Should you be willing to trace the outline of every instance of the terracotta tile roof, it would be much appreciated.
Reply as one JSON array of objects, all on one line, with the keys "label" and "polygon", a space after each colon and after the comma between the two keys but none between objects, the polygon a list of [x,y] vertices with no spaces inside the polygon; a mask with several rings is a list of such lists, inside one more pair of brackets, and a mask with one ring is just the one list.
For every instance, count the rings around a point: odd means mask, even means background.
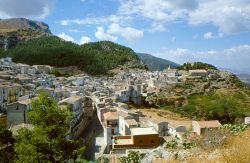
[{"label": "terracotta tile roof", "polygon": [[193,70],[189,70],[189,73],[206,73],[208,72],[204,69],[197,69]]},{"label": "terracotta tile roof", "polygon": [[119,118],[119,116],[117,112],[107,112],[103,114],[105,120],[118,120]]}]

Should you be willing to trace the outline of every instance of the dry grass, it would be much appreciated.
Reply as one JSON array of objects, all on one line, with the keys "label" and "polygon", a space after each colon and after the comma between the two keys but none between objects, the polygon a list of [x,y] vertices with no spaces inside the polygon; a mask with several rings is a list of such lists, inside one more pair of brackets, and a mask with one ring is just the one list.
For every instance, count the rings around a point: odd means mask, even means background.
[{"label": "dry grass", "polygon": [[213,151],[205,151],[201,149],[200,151],[201,152],[196,154],[196,156],[192,156],[184,159],[169,160],[165,160],[160,158],[154,159],[153,163],[250,163],[250,128],[247,128],[249,129],[244,132],[243,132],[236,136],[229,137],[226,142],[225,145]]},{"label": "dry grass", "polygon": [[190,119],[185,117],[181,117],[180,115],[167,110],[159,109],[149,108],[151,109],[140,109],[140,110],[145,116],[150,117],[164,121],[166,121],[170,123],[178,124],[186,126],[188,128],[190,128],[191,124],[191,120]]},{"label": "dry grass", "polygon": [[2,28],[4,29],[0,29],[0,33],[4,33],[17,31],[17,29],[11,29],[5,28],[7,29]]},{"label": "dry grass", "polygon": [[227,142],[226,146],[221,151],[221,158],[220,160],[227,163],[249,163],[250,161],[250,129],[249,129],[235,137],[230,138]]}]

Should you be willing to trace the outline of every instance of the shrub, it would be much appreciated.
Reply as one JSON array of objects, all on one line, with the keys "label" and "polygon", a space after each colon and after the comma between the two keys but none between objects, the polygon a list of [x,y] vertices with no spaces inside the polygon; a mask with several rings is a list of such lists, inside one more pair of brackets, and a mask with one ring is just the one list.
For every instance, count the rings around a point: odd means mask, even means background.
[{"label": "shrub", "polygon": [[96,163],[109,163],[110,162],[109,158],[103,156],[99,157],[96,161]]},{"label": "shrub", "polygon": [[211,69],[216,70],[218,69],[214,66],[210,64],[199,62],[195,62],[193,63],[185,63],[181,66],[177,68],[180,70],[186,70],[201,69]]},{"label": "shrub", "polygon": [[69,77],[72,75],[68,72],[61,72],[57,69],[55,69],[51,71],[50,74],[52,74],[56,76],[57,77]]},{"label": "shrub", "polygon": [[246,130],[247,126],[246,124],[225,124],[220,127],[223,129],[229,130],[232,134],[237,134]]},{"label": "shrub", "polygon": [[185,149],[190,149],[196,146],[195,142],[184,142],[183,144],[182,142],[182,147]]},{"label": "shrub", "polygon": [[142,154],[138,151],[129,151],[128,154],[128,156],[120,157],[119,160],[121,163],[140,163],[141,161],[145,156],[145,154]]},{"label": "shrub", "polygon": [[190,118],[200,120],[200,119],[211,120],[216,119],[220,121],[222,123],[234,123],[238,120],[237,119],[245,117],[245,116],[250,110],[250,106],[246,101],[246,99],[242,93],[233,93],[229,95],[225,95],[213,93],[212,94],[206,95],[196,95],[188,97],[188,102],[186,105],[182,106],[177,109],[171,109],[171,111],[178,113],[184,116],[186,116]]},{"label": "shrub", "polygon": [[177,140],[175,139],[172,140],[165,143],[165,148],[169,148],[173,149],[177,148],[178,144]]}]

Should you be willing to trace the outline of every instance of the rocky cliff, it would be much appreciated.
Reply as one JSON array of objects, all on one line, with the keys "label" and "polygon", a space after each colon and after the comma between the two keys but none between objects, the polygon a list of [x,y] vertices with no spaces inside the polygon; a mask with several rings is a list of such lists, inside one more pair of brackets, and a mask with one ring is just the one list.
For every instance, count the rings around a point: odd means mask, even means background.
[{"label": "rocky cliff", "polygon": [[13,18],[11,19],[4,19],[0,20],[0,48],[6,50],[15,46],[19,41],[23,40],[27,40],[39,37],[44,36],[52,35],[48,25],[42,22],[41,22],[30,20],[23,18]]},{"label": "rocky cliff", "polygon": [[48,25],[42,22],[35,21],[23,18],[13,18],[11,19],[4,19],[0,20],[0,33],[5,34],[10,33],[14,31],[23,30],[28,30],[39,31],[44,33],[51,34],[51,32]]}]

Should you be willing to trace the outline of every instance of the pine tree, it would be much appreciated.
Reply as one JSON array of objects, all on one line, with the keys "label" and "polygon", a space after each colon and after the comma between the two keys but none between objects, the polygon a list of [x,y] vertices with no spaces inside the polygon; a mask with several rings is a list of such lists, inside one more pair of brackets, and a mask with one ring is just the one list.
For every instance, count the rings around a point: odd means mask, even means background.
[{"label": "pine tree", "polygon": [[59,163],[68,161],[69,162],[75,162],[79,155],[83,153],[83,148],[81,148],[81,141],[70,140],[66,138],[70,127],[71,115],[69,110],[60,108],[54,100],[49,97],[45,95],[40,95],[38,99],[32,101],[32,110],[29,114],[30,119],[35,128],[31,130],[25,129],[19,130],[15,146],[16,158],[16,163],[29,163],[44,162]]}]

